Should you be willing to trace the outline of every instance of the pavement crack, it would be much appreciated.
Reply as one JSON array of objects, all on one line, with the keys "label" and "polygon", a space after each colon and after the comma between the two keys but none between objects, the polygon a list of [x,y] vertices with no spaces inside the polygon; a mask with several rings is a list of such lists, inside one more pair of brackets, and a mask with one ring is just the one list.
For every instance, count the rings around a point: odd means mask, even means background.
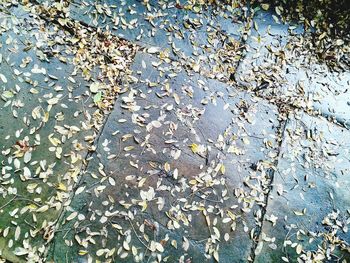
[{"label": "pavement crack", "polygon": [[[266,187],[266,194],[263,196],[265,197],[264,202],[265,205],[262,208],[262,212],[261,217],[260,226],[257,227],[257,230],[254,235],[253,244],[250,252],[250,256],[251,262],[255,262],[256,253],[258,245],[259,245],[260,239],[262,233],[265,217],[266,214],[269,201],[270,193],[272,192],[273,188],[274,178],[276,170],[272,168],[271,167],[268,171],[269,176],[269,180]],[[278,141],[277,152],[277,156],[273,163],[273,166],[277,169],[281,153],[282,145],[285,137],[285,133],[288,121],[284,119],[280,119],[279,125],[277,128],[277,132],[279,140]]]}]

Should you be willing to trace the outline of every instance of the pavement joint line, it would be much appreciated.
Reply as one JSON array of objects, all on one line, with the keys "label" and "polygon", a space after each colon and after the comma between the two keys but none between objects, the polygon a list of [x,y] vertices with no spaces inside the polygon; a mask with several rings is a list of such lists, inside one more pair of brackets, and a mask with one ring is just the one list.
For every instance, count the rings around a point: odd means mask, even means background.
[{"label": "pavement joint line", "polygon": [[[113,109],[107,114],[107,115],[92,145],[93,147],[97,147],[92,151],[88,151],[83,159],[83,163],[78,175],[79,179],[77,183],[74,185],[73,190],[69,199],[67,199],[66,203],[68,202],[69,203],[74,199],[76,190],[79,186],[82,180],[83,176],[87,171],[91,158],[96,152],[98,148],[100,138],[111,115],[114,109],[115,105],[114,103]],[[64,213],[66,212],[65,205],[60,212],[56,220],[55,229],[55,231],[58,230],[59,224],[62,222]],[[51,249],[47,249],[46,252],[45,256],[46,258]],[[48,243],[50,243],[56,239],[54,238]],[[129,67],[131,66],[130,64]]]},{"label": "pavement joint line", "polygon": [[[269,177],[269,181],[268,185],[267,192],[264,197],[265,197],[265,205],[266,206],[262,207],[261,225],[258,229],[257,233],[255,235],[256,240],[253,240],[253,244],[251,250],[250,256],[252,260],[252,262],[256,262],[255,261],[256,254],[255,253],[261,236],[267,210],[269,198],[271,192],[273,188],[273,184],[276,170],[270,168]],[[288,119],[281,119],[279,125],[277,129],[277,134],[280,133],[279,139],[278,141],[277,156],[273,166],[277,168],[281,154],[282,144],[283,143],[288,122]]]},{"label": "pavement joint line", "polygon": [[[251,31],[253,27],[253,18],[250,13],[250,3],[248,0],[248,10],[249,14],[248,16],[249,20],[247,19],[247,27],[244,27],[245,31],[247,34],[243,34],[240,40],[241,41],[241,45],[244,46],[244,52],[246,52],[246,47],[247,41],[250,35]],[[241,64],[244,60],[246,56],[246,53],[244,53],[237,62],[236,69],[238,69]],[[234,80],[237,84],[236,73],[238,72],[235,72],[234,75]]]}]

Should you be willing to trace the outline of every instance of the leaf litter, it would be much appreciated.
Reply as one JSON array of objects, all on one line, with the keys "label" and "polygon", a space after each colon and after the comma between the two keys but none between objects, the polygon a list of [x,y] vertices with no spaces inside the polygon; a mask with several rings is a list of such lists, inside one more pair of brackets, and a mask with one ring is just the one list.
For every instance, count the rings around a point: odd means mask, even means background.
[{"label": "leaf litter", "polygon": [[[6,64],[11,75],[0,74],[0,79],[5,88],[0,95],[14,119],[23,119],[24,126],[4,136],[6,140],[16,138],[13,144],[3,148],[2,187],[1,193],[6,201],[0,208],[10,215],[12,226],[1,229],[4,237],[13,236],[8,243],[9,250],[31,262],[40,262],[48,255],[45,246],[32,243],[35,236],[41,236],[49,243],[67,222],[73,222],[74,239],[64,239],[67,247],[76,242],[83,248],[77,253],[92,262],[95,256],[109,262],[130,257],[138,263],[148,258],[155,262],[173,260],[165,254],[170,245],[180,251],[179,262],[191,262],[191,255],[187,254],[198,241],[188,235],[188,229],[195,220],[193,211],[200,211],[209,233],[203,240],[205,258],[220,261],[220,246],[223,240],[228,243],[237,230],[237,224],[242,224],[244,230],[256,243],[266,204],[266,197],[272,182],[268,172],[275,167],[278,145],[275,134],[261,134],[268,159],[251,164],[251,173],[243,180],[245,186],[227,190],[225,174],[230,173],[220,151],[235,158],[246,155],[252,140],[245,127],[254,122],[254,98],[252,106],[243,99],[233,105],[228,100],[225,109],[237,116],[217,138],[204,138],[195,124],[205,112],[205,106],[215,104],[222,95],[199,80],[195,85],[201,87],[209,96],[204,97],[198,105],[188,103],[196,93],[191,86],[184,85],[181,90],[173,88],[170,82],[161,83],[147,78],[140,83],[148,86],[149,91],[129,87],[142,79],[129,69],[138,46],[113,35],[108,28],[100,29],[99,24],[114,13],[109,5],[96,3],[92,5],[94,18],[92,27],[69,18],[69,2],[56,2],[51,5],[40,5],[23,2],[27,19],[7,12],[16,8],[6,1],[2,13],[2,30],[18,33],[24,30],[29,32],[27,37],[37,40],[35,45],[26,39],[20,45],[24,51],[34,51],[19,62],[10,55],[19,51],[10,33],[5,42],[9,53],[2,53],[1,64]],[[198,43],[192,42],[195,56],[187,56],[170,40],[171,51],[157,47],[147,47],[143,51],[158,57],[152,64],[142,61],[142,68],[156,67],[160,77],[167,75],[173,79],[182,69],[235,85],[236,67],[244,48],[240,42],[209,23],[205,30],[210,33],[206,44],[199,44],[210,56],[197,55]],[[286,44],[287,50],[267,48],[279,64],[274,67],[261,65],[240,77],[245,81],[257,83],[252,92],[278,106],[282,120],[294,107],[304,109],[313,114],[310,102],[305,98],[302,84],[298,83],[296,91],[286,95],[277,85],[285,84],[283,65],[296,63],[294,53],[304,54],[304,39],[296,35]],[[126,125],[136,128],[125,133],[117,129],[113,134],[117,139],[118,151],[110,154],[113,142],[107,139],[102,144],[108,160],[116,161],[123,156],[138,173],[125,176],[126,183],[112,175],[100,159],[100,152],[95,154],[107,117],[116,106],[132,114],[118,118],[119,126]],[[166,17],[168,10],[186,10],[198,16],[184,18],[183,26],[190,31],[194,41],[197,32],[203,25],[201,18],[208,7],[205,1],[161,5],[157,13],[150,1],[144,1],[150,23],[159,17]],[[64,86],[56,84],[60,79],[40,65],[41,61],[49,61],[54,58],[73,67]],[[221,15],[233,14],[242,16],[242,39],[246,40],[252,20],[247,9],[235,3],[228,7],[213,9]],[[163,144],[170,146],[170,155],[173,160],[148,160],[146,165],[140,159],[145,151],[157,154],[168,151],[151,142],[158,133],[160,138],[168,135]],[[21,78],[32,87],[25,91],[37,96],[41,105],[28,110],[21,85],[11,87],[6,84],[17,78]],[[88,214],[75,210],[69,205],[75,189],[75,195],[93,195],[98,201],[88,204]],[[179,163],[185,155],[195,155],[204,162],[194,174],[181,173]],[[300,259],[307,260],[311,257],[317,260],[325,259],[324,251],[306,252],[301,244],[291,243]],[[86,187],[81,183],[88,174],[87,165],[90,159],[98,160],[98,171],[89,175],[96,180],[96,186]],[[138,19],[126,20],[120,11],[113,19],[114,27],[137,29]],[[139,101],[146,101],[152,89],[157,90],[156,96],[173,98],[163,105],[138,105]],[[67,116],[60,110],[71,107],[65,99],[83,105],[83,110],[74,112],[70,124],[65,124]],[[175,136],[180,125],[187,126],[192,135],[185,139],[186,147],[177,147],[181,140]],[[53,156],[43,159],[35,153],[46,136],[48,141],[48,153]],[[184,31],[177,25],[171,25],[165,30],[174,38],[183,39]],[[28,226],[25,230],[15,222],[19,214],[30,214],[33,222],[25,221]],[[69,169],[63,174],[57,174],[55,162],[64,162]],[[329,214],[322,224],[332,226],[338,214]],[[241,219],[243,214],[253,215],[255,222],[253,227]],[[117,188],[126,195],[117,200],[109,193]],[[53,117],[55,124],[49,135],[41,130],[52,121]],[[41,83],[31,77],[37,74],[42,75],[51,83]],[[12,171],[18,172],[25,189],[17,184]],[[10,208],[10,203],[17,201],[27,203],[24,207]],[[118,246],[108,244],[109,235],[116,237]],[[52,194],[46,200],[36,197],[44,192]],[[168,219],[160,224],[161,218],[153,218],[160,213]],[[36,220],[40,213],[47,213],[42,222]],[[52,209],[65,216],[49,216]],[[272,215],[268,219],[274,224],[279,219]],[[337,242],[336,246],[348,248],[345,242]],[[214,157],[210,157],[213,148],[220,152]],[[307,211],[293,211],[298,216],[303,216]],[[155,238],[160,231],[165,234],[162,239]],[[175,114],[177,122],[169,118],[170,114]],[[72,143],[73,147],[67,151],[66,143]],[[120,105],[115,106],[116,98],[121,99]],[[259,88],[267,84],[267,88],[259,92]],[[22,108],[30,112],[28,117],[23,112]],[[116,201],[122,208],[114,209]],[[330,240],[329,234],[319,235]],[[78,75],[84,80],[82,88]],[[218,42],[221,46],[218,50],[214,48]],[[154,205],[158,212],[150,212]],[[150,112],[139,113],[142,108]],[[79,123],[72,120],[80,116]],[[89,221],[96,225],[89,228]],[[288,258],[283,256],[282,260],[288,262]],[[129,13],[138,12],[130,8]],[[141,246],[134,242],[135,237]],[[27,20],[32,27],[28,29]],[[301,58],[311,59],[306,55]],[[20,246],[13,245],[20,241]]]}]

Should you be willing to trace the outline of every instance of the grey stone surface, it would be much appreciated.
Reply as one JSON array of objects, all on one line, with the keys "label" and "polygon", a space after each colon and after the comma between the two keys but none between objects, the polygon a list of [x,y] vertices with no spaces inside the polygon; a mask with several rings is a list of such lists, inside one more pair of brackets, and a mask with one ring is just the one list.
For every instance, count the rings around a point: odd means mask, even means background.
[{"label": "grey stone surface", "polygon": [[246,43],[247,47],[246,55],[239,65],[236,75],[236,80],[242,85],[252,90],[255,90],[258,95],[268,98],[272,100],[287,103],[307,110],[310,109],[318,111],[324,116],[332,118],[347,126],[350,119],[349,110],[349,72],[339,72],[333,71],[324,64],[319,62],[315,59],[316,55],[310,56],[310,52],[306,47],[302,48],[305,43],[300,42],[299,46],[291,46],[289,42],[293,37],[296,44],[297,43],[296,36],[302,32],[301,26],[293,25],[286,25],[277,21],[272,17],[277,15],[266,11],[258,11],[253,20],[252,32]]},{"label": "grey stone surface", "polygon": [[309,116],[305,114],[298,114],[289,119],[285,132],[285,136],[282,146],[277,169],[274,178],[273,189],[269,197],[268,204],[259,247],[256,262],[274,262],[281,261],[283,257],[290,262],[297,262],[297,260],[319,260],[330,262],[349,260],[350,255],[349,251],[350,235],[348,231],[350,206],[349,151],[349,131],[319,118]]},{"label": "grey stone surface", "polygon": [[[84,94],[88,83],[80,77],[80,73],[74,74],[74,67],[71,62],[72,56],[66,53],[63,45],[52,46],[50,42],[53,38],[62,39],[66,36],[62,31],[49,28],[39,31],[40,21],[20,5],[10,9],[11,15],[1,13],[0,46],[1,61],[0,66],[1,79],[0,84],[0,135],[1,139],[0,148],[1,175],[0,180],[0,204],[1,230],[0,247],[1,255],[12,262],[37,261],[37,256],[42,254],[45,249],[45,243],[52,238],[53,226],[61,211],[64,203],[70,196],[70,192],[80,168],[79,164],[85,157],[87,150],[84,142],[80,145],[81,151],[77,144],[78,140],[83,141],[85,136],[94,134],[92,130],[84,130],[82,123],[87,124],[86,119],[90,111],[88,105],[92,102]],[[73,164],[73,149],[78,160]],[[84,97],[85,105],[80,102]]]},{"label": "grey stone surface", "polygon": [[[62,223],[62,229],[69,229],[70,233],[57,238],[51,254],[56,261],[65,257],[61,251],[63,239],[70,240],[72,247],[68,252],[70,260],[78,261],[77,256],[79,249],[84,250],[83,246],[78,246],[71,236],[78,235],[80,240],[89,240],[87,227],[103,236],[95,240],[97,245],[90,244],[86,249],[90,257],[95,258],[98,248],[105,247],[111,250],[117,240],[123,243],[124,237],[113,230],[113,226],[107,222],[114,220],[123,227],[124,231],[130,230],[129,218],[131,214],[135,214],[134,225],[155,225],[154,233],[148,237],[160,243],[169,234],[170,240],[163,243],[166,252],[163,257],[169,256],[170,262],[180,260],[182,256],[186,259],[210,261],[214,260],[209,255],[207,260],[205,254],[211,255],[218,245],[220,262],[247,262],[253,243],[250,236],[258,221],[256,215],[264,201],[266,174],[260,162],[267,161],[275,157],[275,129],[278,124],[275,107],[255,97],[233,90],[224,84],[182,71],[175,76],[171,66],[164,64],[158,67],[164,72],[163,77],[159,77],[159,71],[151,64],[159,60],[149,55],[139,52],[132,67],[138,82],[130,84],[129,93],[118,99],[116,106],[106,124],[100,139],[97,151],[90,162],[86,173],[79,185],[85,191],[75,196],[66,217],[76,210],[85,219]],[[147,191],[150,186],[155,190],[156,198],[164,201],[164,206],[161,210],[155,203],[149,203],[144,212],[140,211],[140,191]],[[190,248],[187,252],[179,245],[176,251],[171,245],[172,239],[182,244],[184,236],[190,241]],[[137,227],[135,234],[131,230],[132,240],[131,244],[139,248],[138,253],[146,251],[136,238],[136,234],[143,238]],[[158,119],[162,125],[148,131],[151,122]],[[206,151],[193,152],[193,144],[203,147]],[[215,235],[213,231],[220,231],[219,242],[209,238]],[[113,211],[117,211],[115,218],[105,215]],[[131,262],[136,259],[130,254],[125,260]],[[114,257],[119,258],[127,250],[122,250]],[[229,239],[224,241],[224,233],[229,234]],[[235,221],[228,219],[230,214],[235,217]],[[181,150],[181,155],[176,157],[177,150]],[[173,230],[176,221],[180,225]],[[131,105],[140,107],[131,109]],[[225,171],[220,167],[224,163]],[[173,174],[176,168],[178,176]],[[204,188],[200,192],[195,189]],[[269,140],[270,147],[266,147]],[[178,100],[173,97],[178,95]]]},{"label": "grey stone surface", "polygon": [[[215,29],[222,29],[231,37],[240,38],[240,26],[243,22],[233,22],[229,17],[225,19],[223,14],[216,16],[220,11],[209,10],[209,12],[199,12],[197,13],[192,10],[186,10],[185,5],[176,5],[175,1],[152,1],[147,5],[138,0],[128,1],[119,0],[120,1],[108,1],[96,2],[83,1],[82,3],[76,2],[71,3],[71,18],[82,21],[90,25],[104,28],[108,27],[115,32],[118,36],[150,46],[157,46],[161,48],[167,48],[171,50],[172,43],[182,52],[190,57],[195,51],[203,54],[200,46],[208,45],[207,40],[211,30],[214,34]],[[215,46],[221,43],[213,43],[215,48]]]},{"label": "grey stone surface", "polygon": [[[0,2],[0,161],[1,165],[0,188],[0,256],[12,262],[45,261],[64,262],[140,262],[145,261],[186,262],[303,262],[309,260],[331,262],[350,260],[348,226],[350,222],[349,131],[330,122],[333,118],[346,126],[350,118],[349,72],[333,72],[299,48],[291,49],[288,41],[303,32],[302,27],[278,23],[272,12],[258,11],[254,16],[251,33],[246,42],[246,55],[241,61],[242,45],[247,25],[240,8],[234,13],[212,8],[204,9],[199,5],[188,8],[185,0],[179,2],[150,0],[148,6],[140,0],[73,1],[69,2],[69,18],[114,34],[142,47],[132,65],[133,74],[128,80],[118,81],[120,94],[110,115],[104,119],[114,102],[114,94],[98,111],[90,92],[90,84],[74,70],[72,50],[64,45],[70,36],[61,30],[60,22],[50,23],[39,18],[34,8],[18,4],[8,10]],[[280,150],[277,133],[284,122],[279,113],[286,104],[306,110],[317,110],[329,120],[300,113],[289,116]],[[44,8],[61,6],[59,2],[38,0]],[[239,87],[223,83],[233,79],[234,74]],[[24,152],[31,152],[31,160],[24,160]],[[93,78],[100,79],[97,70],[92,69]]]},{"label": "grey stone surface", "polygon": [[148,5],[138,0],[127,1],[120,0],[118,1],[104,1],[100,2],[90,1],[73,1],[70,6],[70,17],[76,20],[85,22],[89,25],[111,30],[116,35],[145,47],[155,46],[175,60],[180,60],[196,71],[203,71],[207,75],[221,79],[229,79],[230,74],[234,72],[236,64],[241,54],[240,44],[246,22],[241,18],[244,11],[237,8],[233,13],[226,12],[210,7],[206,10],[189,8],[184,4],[177,5],[175,1],[149,1]]},{"label": "grey stone surface", "polygon": [[332,71],[324,65],[316,63],[310,66],[308,60],[296,63],[290,68],[289,73],[286,77],[288,83],[293,83],[297,80],[298,81],[297,86],[302,88],[305,97],[307,97],[307,103],[311,106],[308,106],[320,112],[324,116],[335,120],[349,129],[350,113],[350,94],[349,90],[350,84],[350,73],[346,71],[344,72],[340,72]]}]

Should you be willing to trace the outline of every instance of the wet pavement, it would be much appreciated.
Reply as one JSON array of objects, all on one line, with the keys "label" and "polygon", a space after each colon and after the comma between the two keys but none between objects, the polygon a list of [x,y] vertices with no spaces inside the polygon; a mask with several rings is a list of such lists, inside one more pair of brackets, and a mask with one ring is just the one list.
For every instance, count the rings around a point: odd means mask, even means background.
[{"label": "wet pavement", "polygon": [[[125,95],[109,117],[99,141],[98,149],[87,169],[88,174],[78,186],[88,190],[74,198],[71,206],[85,219],[70,223],[76,229],[71,235],[79,235],[81,241],[89,239],[83,231],[80,236],[77,230],[86,225],[90,225],[100,234],[104,228],[105,248],[110,250],[114,247],[116,239],[125,242],[121,236],[117,236],[112,225],[106,229],[106,222],[112,220],[118,214],[123,216],[115,222],[129,226],[129,221],[136,225],[137,229],[147,221],[146,228],[154,225],[154,242],[164,241],[165,256],[171,261],[176,261],[183,255],[188,259],[206,259],[205,255],[210,253],[206,247],[211,245],[207,240],[217,231],[226,235],[227,240],[219,245],[224,248],[218,253],[223,262],[230,262],[232,257],[248,258],[253,244],[249,236],[251,231],[255,229],[256,218],[255,214],[260,210],[259,204],[264,202],[264,188],[257,184],[255,177],[263,177],[265,173],[249,168],[255,164],[267,160],[276,155],[273,148],[275,141],[274,134],[278,124],[276,107],[243,92],[227,93],[228,86],[216,81],[208,80],[196,74],[192,76],[182,72],[171,78],[159,78],[159,73],[151,64],[160,60],[140,52],[136,57],[132,68],[134,72],[140,72],[135,83],[130,84],[130,93]],[[153,205],[146,205],[139,196],[140,191],[150,192],[149,188],[157,192]],[[190,251],[171,248],[174,240],[181,245],[185,237],[191,244]],[[51,252],[58,262],[63,240],[58,238],[57,244],[58,250]],[[77,248],[73,246],[70,261],[77,261]],[[271,147],[266,147],[264,140],[270,137]],[[136,239],[136,235],[142,236],[142,232],[132,233],[132,240]],[[102,206],[109,207],[107,211],[95,211]],[[146,82],[150,81],[158,84],[149,88]],[[130,210],[137,215],[136,220],[128,214]],[[243,103],[249,109],[245,112],[240,108]],[[135,103],[131,108],[122,102]],[[171,88],[170,94],[165,90],[169,83]],[[67,224],[63,221],[62,229],[67,229]],[[102,247],[102,243],[96,243],[96,249]],[[205,177],[210,179],[211,190]],[[173,95],[178,94],[178,104]],[[193,121],[192,114],[199,114]],[[161,100],[156,94],[164,94]],[[194,145],[198,145],[198,153],[194,149]],[[170,69],[165,75],[173,73]],[[134,110],[136,106],[141,108]]]},{"label": "wet pavement", "polygon": [[349,144],[347,140],[349,131],[344,128],[331,124],[324,119],[311,117],[305,114],[296,114],[287,121],[284,140],[282,145],[277,168],[274,179],[273,190],[270,194],[257,258],[256,262],[273,262],[282,257],[288,258],[292,263],[299,257],[305,259],[310,258],[324,261],[327,257],[322,254],[322,249],[326,250],[331,261],[338,261],[349,260],[349,254],[340,253],[343,248],[349,252],[348,240],[349,236],[347,227],[348,221],[350,180],[348,176],[349,170]]},{"label": "wet pavement", "polygon": [[[334,120],[344,126],[348,127],[350,118],[349,112],[350,108],[348,87],[349,87],[350,75],[349,71],[343,71],[331,70],[324,64],[318,62],[314,55],[310,57],[308,50],[300,49],[307,43],[303,43],[301,37],[303,30],[302,26],[295,24],[285,25],[276,18],[265,12],[259,11],[253,20],[252,32],[247,41],[248,49],[245,56],[240,63],[237,76],[237,82],[251,90],[255,91],[261,96],[276,102],[287,103],[304,110],[309,111],[317,111],[323,116]],[[297,41],[297,45],[291,45],[291,41]]]},{"label": "wet pavement", "polygon": [[[14,262],[19,260],[9,252],[22,245],[20,241],[27,239],[32,226],[40,227],[40,231],[31,233],[31,237],[35,240],[42,237],[44,230],[46,238],[50,238],[50,230],[62,208],[62,200],[69,197],[70,185],[76,180],[75,175],[79,173],[78,167],[71,169],[70,164],[70,155],[76,145],[74,141],[91,132],[83,132],[79,123],[84,119],[83,105],[73,99],[82,96],[83,91],[81,87],[87,84],[79,76],[69,75],[73,72],[74,67],[56,58],[50,58],[46,52],[49,48],[45,46],[48,40],[46,35],[41,33],[28,13],[21,8],[10,9],[20,19],[7,20],[9,30],[1,34],[1,46],[2,61],[1,65],[2,79],[1,121],[0,133],[2,154],[0,158],[2,166],[2,177],[1,226],[3,233],[7,232],[1,239],[2,255]],[[80,163],[85,157],[86,153],[83,149],[75,154],[76,162]],[[22,30],[24,18],[29,22]],[[63,54],[65,60],[70,60],[69,55]],[[59,138],[54,134],[58,132]],[[18,28],[17,32],[12,28]],[[38,212],[40,216],[34,216]]]},{"label": "wet pavement", "polygon": [[190,9],[184,2],[176,5],[175,1],[147,1],[147,4],[139,0],[127,1],[123,0],[111,1],[106,0],[98,3],[94,1],[73,1],[70,6],[71,17],[86,24],[111,30],[115,35],[145,47],[152,47],[173,59],[179,61],[187,67],[213,78],[228,79],[235,71],[237,63],[241,57],[241,48],[240,44],[246,33],[246,29],[249,25],[243,15],[247,11],[237,8],[232,12],[211,8],[205,12],[201,12],[201,7]]},{"label": "wet pavement", "polygon": [[302,25],[280,23],[276,14],[261,10],[250,14],[246,5],[226,9],[191,5],[185,1],[120,1],[77,1],[65,2],[41,1],[18,4],[0,3],[0,150],[1,173],[0,182],[0,257],[12,262],[178,262],[340,262],[350,261],[348,226],[350,222],[349,136],[350,71],[332,71],[308,53],[301,41]]}]

